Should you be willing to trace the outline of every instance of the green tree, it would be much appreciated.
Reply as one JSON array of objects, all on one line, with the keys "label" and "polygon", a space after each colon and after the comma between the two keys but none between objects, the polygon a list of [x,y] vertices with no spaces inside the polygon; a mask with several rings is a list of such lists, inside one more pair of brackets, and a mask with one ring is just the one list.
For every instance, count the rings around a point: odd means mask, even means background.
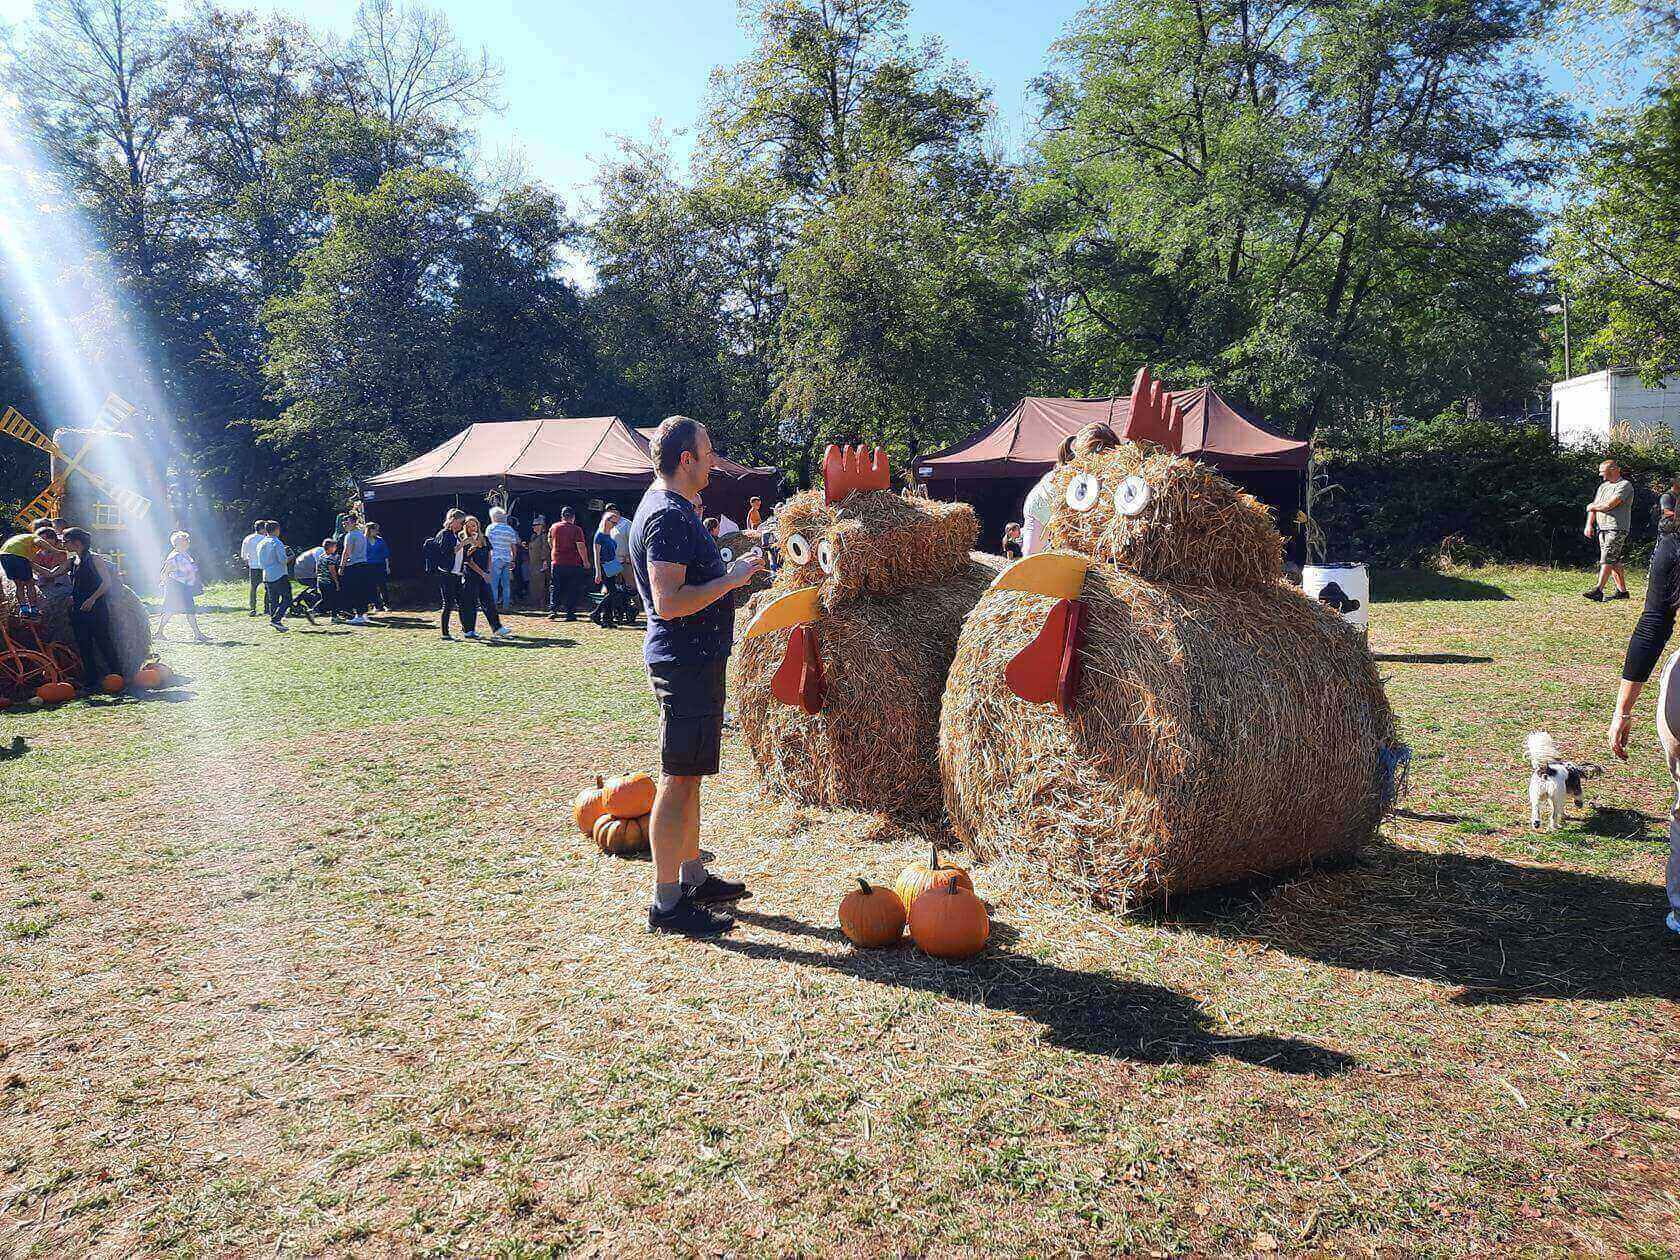
[{"label": "green tree", "polygon": [[270,302],[264,314],[269,336],[265,371],[285,406],[277,418],[258,427],[291,456],[308,490],[323,498],[334,498],[356,476],[371,473],[444,436],[459,418],[446,408],[453,369],[448,343],[454,289],[475,201],[474,189],[461,177],[448,171],[403,168],[387,173],[370,193],[335,182],[324,191],[332,226],[320,242],[298,257],[299,283]]},{"label": "green tree", "polygon": [[[1533,0],[1360,0],[1352,4],[1286,4],[1268,0],[1147,0],[1142,4],[1103,3],[1085,13],[1059,45],[1056,70],[1044,80],[1048,119],[1027,201],[1027,221],[1044,237],[1062,302],[1070,377],[1093,389],[1117,389],[1141,362],[1158,363],[1176,380],[1215,380],[1307,434],[1332,414],[1385,403],[1410,408],[1433,370],[1422,344],[1408,344],[1406,375],[1389,368],[1399,316],[1440,301],[1450,279],[1457,305],[1475,299],[1475,315],[1535,309],[1527,278],[1534,223],[1511,210],[1511,197],[1543,174],[1533,146],[1565,135],[1565,123],[1539,78],[1517,57],[1517,42],[1534,29],[1541,10]],[[1499,378],[1522,374],[1501,364]]]},{"label": "green tree", "polygon": [[1552,252],[1561,281],[1573,296],[1576,333],[1587,332],[1575,367],[1629,365],[1653,382],[1680,364],[1680,89],[1670,87],[1644,109],[1607,117],[1582,163],[1579,191],[1562,215]]}]

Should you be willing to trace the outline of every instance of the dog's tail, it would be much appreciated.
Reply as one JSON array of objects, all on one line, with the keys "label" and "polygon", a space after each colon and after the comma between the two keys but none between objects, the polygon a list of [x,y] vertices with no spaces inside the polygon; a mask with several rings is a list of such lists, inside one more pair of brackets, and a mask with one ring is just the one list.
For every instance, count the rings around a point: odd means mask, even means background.
[{"label": "dog's tail", "polygon": [[1526,755],[1533,769],[1539,772],[1552,762],[1558,760],[1558,752],[1554,741],[1548,733],[1541,731],[1530,733],[1525,743]]}]

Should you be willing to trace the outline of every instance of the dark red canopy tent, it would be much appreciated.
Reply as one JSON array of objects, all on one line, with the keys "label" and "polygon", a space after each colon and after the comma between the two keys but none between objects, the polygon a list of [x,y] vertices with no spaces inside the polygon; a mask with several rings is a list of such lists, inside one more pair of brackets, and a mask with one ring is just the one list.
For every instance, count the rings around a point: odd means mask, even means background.
[{"label": "dark red canopy tent", "polygon": [[[1134,406],[1131,397],[1071,399],[1027,397],[1004,418],[952,446],[916,461],[915,476],[934,498],[968,501],[977,507],[983,522],[982,546],[998,547],[1004,523],[1018,521],[1027,491],[1053,464],[1061,441],[1091,422],[1106,422],[1124,435]],[[1310,443],[1277,436],[1238,412],[1210,386],[1167,393],[1182,413],[1181,452],[1215,467],[1274,509],[1284,534],[1293,533],[1293,519],[1304,501],[1304,481],[1310,456]]]},{"label": "dark red canopy tent", "polygon": [[[501,487],[509,493],[512,518],[523,534],[537,513],[552,523],[562,505],[572,505],[585,528],[594,528],[602,502],[611,501],[630,514],[655,477],[646,437],[618,417],[553,418],[475,423],[437,447],[362,483],[362,494],[369,519],[377,520],[391,545],[393,574],[411,577],[420,571],[420,543],[439,528],[446,509],[457,505],[485,519],[489,494]],[[722,459],[702,499],[707,511],[743,521],[752,494],[770,500],[781,475],[774,469],[754,469]]]}]

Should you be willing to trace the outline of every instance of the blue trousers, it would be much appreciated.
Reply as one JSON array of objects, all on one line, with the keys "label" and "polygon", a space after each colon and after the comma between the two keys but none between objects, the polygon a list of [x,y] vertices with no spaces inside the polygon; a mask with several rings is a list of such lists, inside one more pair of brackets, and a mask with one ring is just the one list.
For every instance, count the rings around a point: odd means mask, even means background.
[{"label": "blue trousers", "polygon": [[507,607],[511,602],[511,582],[512,560],[510,556],[508,559],[493,558],[491,566],[491,590],[492,598],[499,607]]}]

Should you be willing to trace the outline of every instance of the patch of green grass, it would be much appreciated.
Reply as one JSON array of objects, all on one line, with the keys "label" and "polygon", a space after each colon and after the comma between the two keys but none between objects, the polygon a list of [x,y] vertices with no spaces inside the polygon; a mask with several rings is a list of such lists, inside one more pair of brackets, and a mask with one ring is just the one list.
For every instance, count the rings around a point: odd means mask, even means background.
[{"label": "patch of green grass", "polygon": [[384,627],[277,633],[245,616],[235,588],[211,591],[213,646],[163,646],[184,681],[167,697],[0,715],[32,747],[0,775],[0,872],[0,1173],[18,1186],[10,1207],[62,1250],[171,1253],[638,1254],[1150,1253],[1511,1254],[1603,1251],[1653,1257],[1674,1233],[1675,1098],[1662,1066],[1680,1055],[1675,979],[1656,938],[1668,794],[1645,700],[1630,763],[1612,763],[1558,832],[1529,831],[1523,738],[1546,728],[1568,757],[1604,761],[1603,728],[1636,606],[1586,604],[1580,573],[1491,568],[1451,574],[1375,573],[1371,643],[1414,756],[1411,798],[1357,862],[1128,918],[1098,912],[994,864],[974,871],[998,918],[993,948],[968,965],[938,964],[908,949],[859,954],[835,939],[834,905],[855,871],[888,880],[925,842],[855,815],[783,807],[762,797],[738,745],[705,793],[705,844],[757,891],[733,936],[711,946],[650,938],[639,923],[652,868],[603,859],[575,833],[568,802],[588,776],[651,765],[656,725],[634,632],[513,618],[535,647],[440,642],[425,612]]}]

